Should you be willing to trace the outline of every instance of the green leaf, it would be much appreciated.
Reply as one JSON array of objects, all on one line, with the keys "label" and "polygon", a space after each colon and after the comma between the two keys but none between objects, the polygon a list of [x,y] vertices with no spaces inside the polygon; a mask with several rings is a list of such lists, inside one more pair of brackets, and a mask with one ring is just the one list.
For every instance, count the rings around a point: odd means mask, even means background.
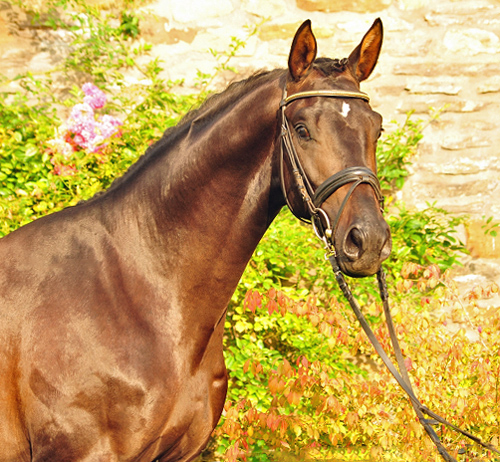
[{"label": "green leaf", "polygon": [[28,145],[28,146],[24,154],[26,158],[29,158],[34,156],[38,154],[38,150],[36,146],[32,145]]}]

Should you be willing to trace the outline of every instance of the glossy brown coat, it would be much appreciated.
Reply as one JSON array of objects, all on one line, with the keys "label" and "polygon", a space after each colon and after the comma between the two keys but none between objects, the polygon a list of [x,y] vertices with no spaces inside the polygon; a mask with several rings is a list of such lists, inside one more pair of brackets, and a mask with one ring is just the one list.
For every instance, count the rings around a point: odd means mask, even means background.
[{"label": "glossy brown coat", "polygon": [[[314,64],[316,45],[308,20],[298,31],[290,54],[289,69],[259,74],[216,95],[163,136],[123,178],[115,182],[107,192],[81,204],[35,221],[0,239],[0,462],[35,462],[190,461],[202,450],[219,419],[226,394],[227,376],[222,353],[222,340],[226,306],[255,247],[284,202],[278,176],[279,127],[277,114],[285,83],[289,93],[310,89],[359,89],[359,82],[368,76],[376,62],[382,38],[382,24],[377,20],[342,70],[325,71],[328,60]],[[314,184],[318,184],[337,170],[356,164],[375,168],[375,145],[381,121],[365,101],[350,102],[350,116],[338,116],[342,101],[313,98],[292,103],[286,113],[293,126],[304,125],[312,136],[306,140],[296,135],[297,149]],[[350,200],[339,227],[339,235],[348,235],[354,225],[362,231],[364,242],[347,243],[358,250],[343,251],[345,238],[338,238],[339,251],[345,253],[344,269],[356,276],[374,272],[388,254],[389,234],[371,189],[361,185]],[[341,190],[325,202],[325,210],[333,215],[342,197]]]}]

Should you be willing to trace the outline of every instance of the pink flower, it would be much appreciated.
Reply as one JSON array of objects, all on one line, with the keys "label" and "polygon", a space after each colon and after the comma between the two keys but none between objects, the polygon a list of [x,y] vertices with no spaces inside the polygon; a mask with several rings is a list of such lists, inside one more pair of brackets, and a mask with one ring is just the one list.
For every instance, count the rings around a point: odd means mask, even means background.
[{"label": "pink flower", "polygon": [[85,94],[84,103],[88,104],[94,109],[102,108],[106,102],[106,97],[105,93],[93,84],[91,83],[86,83],[81,87]]},{"label": "pink flower", "polygon": [[53,171],[55,175],[62,176],[71,176],[75,175],[76,171],[76,170],[75,166],[69,165],[55,164],[54,167]]},{"label": "pink flower", "polygon": [[[63,176],[72,175],[77,171],[74,165],[67,165],[66,161],[70,160],[74,151],[83,150],[89,153],[98,153],[108,144],[107,140],[114,136],[121,136],[119,127],[123,124],[119,119],[109,115],[98,116],[95,112],[106,104],[106,95],[97,87],[91,83],[85,83],[82,88],[85,95],[83,103],[77,104],[73,107],[67,121],[57,130],[55,139],[48,141],[48,152],[53,156],[51,161],[54,166],[54,174]],[[61,154],[63,163],[59,162]]]},{"label": "pink flower", "polygon": [[118,127],[122,125],[121,121],[109,115],[104,115],[99,119],[98,124],[98,128],[102,137],[106,139],[106,138],[110,138],[114,135],[119,131]]},{"label": "pink flower", "polygon": [[83,147],[85,144],[85,139],[79,134],[75,134],[73,140],[76,145],[81,146]]}]

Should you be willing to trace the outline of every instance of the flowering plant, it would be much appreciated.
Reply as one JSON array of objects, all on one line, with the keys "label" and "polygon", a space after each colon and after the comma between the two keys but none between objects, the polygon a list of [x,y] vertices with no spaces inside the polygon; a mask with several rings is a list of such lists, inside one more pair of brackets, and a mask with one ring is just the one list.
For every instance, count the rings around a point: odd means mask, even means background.
[{"label": "flowering plant", "polygon": [[106,103],[106,94],[92,83],[85,83],[82,87],[84,94],[83,103],[76,104],[72,109],[68,119],[57,130],[56,137],[48,142],[48,152],[52,156],[51,162],[54,166],[54,174],[63,176],[72,175],[76,172],[76,167],[73,161],[73,153],[82,151],[86,154],[98,154],[107,146],[108,140],[121,134],[119,127],[123,124],[120,120],[107,114],[97,115],[96,110],[103,108]]}]

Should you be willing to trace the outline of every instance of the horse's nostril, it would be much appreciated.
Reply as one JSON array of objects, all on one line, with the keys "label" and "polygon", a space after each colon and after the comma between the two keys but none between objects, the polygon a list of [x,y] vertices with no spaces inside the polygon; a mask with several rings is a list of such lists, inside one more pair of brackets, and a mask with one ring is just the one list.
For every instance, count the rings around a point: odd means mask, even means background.
[{"label": "horse's nostril", "polygon": [[353,228],[351,231],[351,237],[353,244],[359,248],[362,248],[362,243],[363,245],[362,238],[362,233],[357,228]]},{"label": "horse's nostril", "polygon": [[363,251],[364,243],[364,236],[362,231],[358,227],[353,227],[348,233],[346,237],[344,248],[344,252],[347,257],[352,260],[359,259]]},{"label": "horse's nostril", "polygon": [[382,248],[381,255],[381,261],[385,260],[386,259],[390,256],[392,249],[392,239],[390,233],[390,231],[388,231],[386,240]]}]

